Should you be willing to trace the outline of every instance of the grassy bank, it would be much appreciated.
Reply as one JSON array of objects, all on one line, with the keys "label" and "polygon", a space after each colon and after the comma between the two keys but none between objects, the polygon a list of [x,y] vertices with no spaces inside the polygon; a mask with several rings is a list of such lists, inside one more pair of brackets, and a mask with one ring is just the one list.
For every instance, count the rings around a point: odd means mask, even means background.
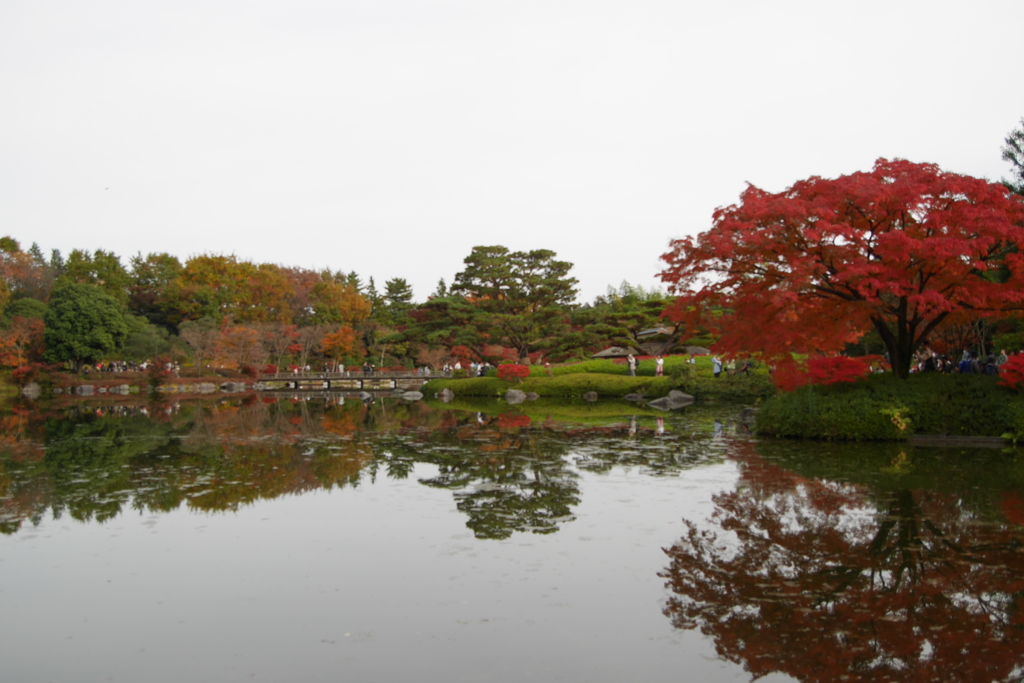
[{"label": "grassy bank", "polygon": [[805,387],[796,391],[777,395],[764,402],[758,415],[756,425],[757,433],[785,437],[848,440],[904,440],[913,435],[990,436],[1012,435],[1019,440],[1024,438],[1024,395],[997,385],[997,378],[977,375],[951,375],[925,373],[900,381],[889,374],[877,375],[855,383]]},{"label": "grassy bank", "polygon": [[[544,398],[579,399],[590,391],[602,398],[621,398],[632,393],[641,393],[645,398],[652,399],[667,395],[670,390],[676,389],[692,395],[698,400],[752,401],[775,392],[767,372],[756,372],[748,376],[739,375],[714,379],[709,364],[705,373],[702,368],[676,363],[678,369],[665,376],[653,377],[653,366],[650,373],[632,377],[609,361],[591,361],[583,363],[552,368],[551,377],[541,370],[534,369],[532,375],[517,384],[491,377],[458,379],[431,379],[422,390],[428,396],[447,388],[459,397],[503,397],[511,387],[535,393]],[[616,372],[602,372],[609,367]]]}]

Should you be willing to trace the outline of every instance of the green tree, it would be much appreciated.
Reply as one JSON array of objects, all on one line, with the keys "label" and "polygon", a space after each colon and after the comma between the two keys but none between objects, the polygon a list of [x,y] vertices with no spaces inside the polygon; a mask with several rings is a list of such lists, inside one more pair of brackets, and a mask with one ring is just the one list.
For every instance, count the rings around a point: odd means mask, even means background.
[{"label": "green tree", "polygon": [[113,253],[97,249],[93,254],[80,250],[74,250],[69,255],[62,278],[81,284],[96,285],[122,305],[128,302],[131,277],[120,261],[119,257]]},{"label": "green tree", "polygon": [[122,348],[122,355],[125,359],[139,361],[152,359],[171,352],[172,346],[169,333],[167,329],[149,322],[146,318],[129,314],[125,316],[129,331]]},{"label": "green tree", "polygon": [[46,358],[51,362],[73,361],[76,365],[82,362],[94,362],[116,352],[124,342],[129,332],[121,304],[98,286],[67,281],[61,281],[55,287],[44,319],[45,329]]},{"label": "green tree", "polygon": [[419,342],[432,348],[441,347],[449,349],[455,346],[463,346],[470,350],[479,361],[486,358],[486,345],[494,342],[489,333],[488,322],[490,315],[461,296],[450,296],[442,298],[432,298],[418,308],[410,312],[410,323],[404,331],[395,334],[393,338],[386,338],[387,343],[399,343],[409,341]]},{"label": "green tree", "polygon": [[1005,144],[1002,149],[1002,158],[1012,164],[1012,179],[1002,179],[1003,184],[1019,195],[1024,195],[1024,118],[1021,118],[1021,127],[1010,132],[1005,139]]},{"label": "green tree", "polygon": [[131,270],[131,282],[128,304],[130,312],[144,317],[152,323],[166,327],[170,325],[167,297],[167,290],[170,284],[181,275],[183,268],[177,257],[166,253],[151,253],[144,258],[140,253],[130,259]]},{"label": "green tree", "polygon": [[3,311],[3,317],[7,320],[11,320],[16,317],[20,317],[24,319],[37,318],[44,319],[46,314],[47,305],[43,302],[36,299],[28,298],[23,298],[10,301],[5,307]]},{"label": "green tree", "polygon": [[464,261],[466,268],[456,276],[450,293],[462,296],[486,315],[486,333],[497,343],[515,348],[521,361],[528,362],[529,353],[567,330],[566,310],[575,302],[577,279],[568,276],[573,264],[556,260],[555,252],[548,250],[535,250],[527,252],[511,252],[503,246],[477,246]]}]

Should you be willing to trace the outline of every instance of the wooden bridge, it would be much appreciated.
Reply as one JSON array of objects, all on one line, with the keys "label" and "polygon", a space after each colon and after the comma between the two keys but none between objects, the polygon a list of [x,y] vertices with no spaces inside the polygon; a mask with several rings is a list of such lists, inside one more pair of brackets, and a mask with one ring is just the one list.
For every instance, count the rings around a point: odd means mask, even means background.
[{"label": "wooden bridge", "polygon": [[449,377],[451,373],[435,371],[428,374],[414,371],[377,371],[366,373],[359,371],[343,372],[264,373],[258,376],[255,385],[256,391],[319,391],[370,391],[417,390],[429,380],[434,378]]}]

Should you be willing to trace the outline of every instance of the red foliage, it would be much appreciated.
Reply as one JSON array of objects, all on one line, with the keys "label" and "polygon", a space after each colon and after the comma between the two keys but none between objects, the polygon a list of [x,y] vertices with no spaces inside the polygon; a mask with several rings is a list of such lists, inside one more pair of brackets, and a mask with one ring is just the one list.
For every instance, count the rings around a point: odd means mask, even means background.
[{"label": "red foliage", "polygon": [[23,387],[31,382],[35,381],[44,367],[36,362],[32,364],[14,369],[11,374],[12,380],[16,386]]},{"label": "red foliage", "polygon": [[[750,186],[743,193],[739,204],[716,210],[710,231],[672,242],[672,251],[662,257],[669,264],[661,276],[680,296],[665,312],[671,320],[705,328],[720,336],[715,347],[727,353],[758,353],[770,362],[780,362],[794,353],[836,353],[871,329],[879,329],[897,375],[907,377],[914,350],[939,326],[969,316],[999,316],[1024,303],[1024,256],[1009,248],[1024,241],[1024,203],[997,183],[942,171],[934,165],[879,159],[872,170],[831,179],[812,177],[776,194]],[[992,268],[1005,268],[1008,276],[997,283],[986,276]]]},{"label": "red foliage", "polygon": [[1005,386],[1012,388],[1021,388],[1024,384],[1024,355],[1017,354],[1010,357],[1003,365],[999,367],[999,384]]},{"label": "red foliage", "polygon": [[806,363],[806,368],[794,362],[780,363],[773,372],[773,381],[781,391],[792,391],[807,384],[826,385],[842,382],[854,382],[870,373],[872,357],[852,358],[844,356],[810,358]]},{"label": "red foliage", "polygon": [[509,413],[499,414],[497,421],[497,425],[499,429],[510,429],[527,427],[533,422],[529,416]]},{"label": "red foliage", "polygon": [[259,371],[254,365],[246,364],[241,367],[240,372],[244,375],[253,379],[257,377]]},{"label": "red foliage", "polygon": [[467,365],[474,356],[473,352],[466,346],[460,345],[456,345],[451,348],[450,354],[452,358],[461,361],[463,365]]},{"label": "red foliage", "polygon": [[497,374],[498,378],[507,381],[517,380],[522,380],[530,375],[530,367],[517,364],[503,364],[497,367]]},{"label": "red foliage", "polygon": [[278,370],[277,366],[273,364],[266,364],[262,371],[265,374],[277,374]]},{"label": "red foliage", "polygon": [[809,379],[812,384],[828,385],[841,382],[853,382],[861,378],[870,372],[870,366],[861,359],[840,356],[811,358],[808,362],[808,371]]},{"label": "red foliage", "polygon": [[173,371],[167,368],[172,365],[170,359],[164,356],[159,356],[147,369],[148,382],[150,387],[154,389],[163,384],[168,379],[174,376]]},{"label": "red foliage", "polygon": [[772,378],[775,385],[781,390],[785,392],[789,392],[806,385],[810,380],[809,375],[794,362],[785,362],[776,366],[772,374]]},{"label": "red foliage", "polygon": [[1019,525],[1024,525],[1024,499],[1016,492],[1002,493],[1000,508],[1008,522]]}]

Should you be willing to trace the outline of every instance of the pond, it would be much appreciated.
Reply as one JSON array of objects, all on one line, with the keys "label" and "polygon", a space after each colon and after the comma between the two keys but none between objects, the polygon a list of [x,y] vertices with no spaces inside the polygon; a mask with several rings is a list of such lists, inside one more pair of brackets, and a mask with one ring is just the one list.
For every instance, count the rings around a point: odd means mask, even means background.
[{"label": "pond", "polygon": [[0,413],[0,610],[0,676],[8,681],[679,681],[850,681],[1021,680],[1024,662],[1024,457],[1012,450],[925,449],[899,445],[851,445],[758,440],[738,420],[740,406],[694,406],[669,415],[623,403],[569,404],[438,403],[246,396],[232,400],[158,403],[73,402],[9,406]]}]

